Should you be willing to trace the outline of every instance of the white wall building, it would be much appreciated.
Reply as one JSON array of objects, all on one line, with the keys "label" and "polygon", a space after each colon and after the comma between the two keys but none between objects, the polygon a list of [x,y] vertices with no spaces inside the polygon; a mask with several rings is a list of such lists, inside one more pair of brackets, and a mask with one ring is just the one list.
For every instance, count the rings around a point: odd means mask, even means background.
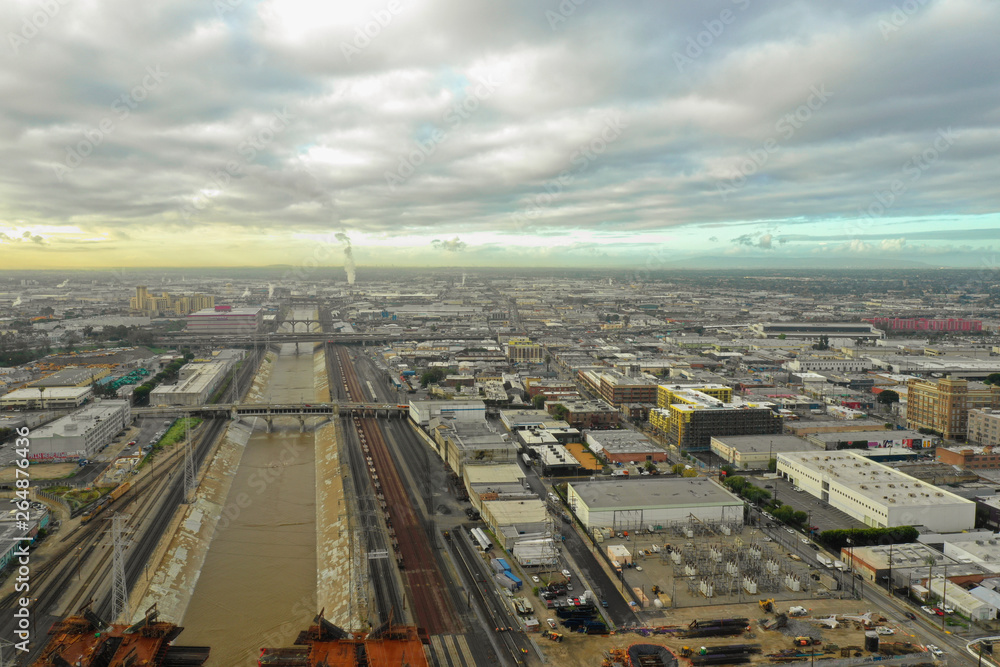
[{"label": "white wall building", "polygon": [[88,386],[83,387],[47,387],[43,388],[29,387],[18,389],[0,397],[0,408],[7,409],[27,409],[31,410],[44,409],[60,409],[80,407],[93,395],[92,387]]},{"label": "white wall building", "polygon": [[485,421],[485,405],[483,401],[441,400],[437,401],[411,401],[409,405],[409,416],[416,423],[424,427],[428,426],[431,419],[436,417],[464,422],[470,422]]},{"label": "white wall building", "polygon": [[180,379],[175,385],[163,385],[155,387],[149,394],[149,404],[153,406],[160,405],[174,405],[193,406],[205,404],[222,384],[227,377],[227,371],[231,364],[227,360],[202,363],[191,363],[183,366],[179,375]]},{"label": "white wall building", "polygon": [[687,522],[692,515],[701,521],[719,523],[743,523],[744,502],[707,478],[654,478],[625,481],[597,481],[568,484],[567,502],[588,530],[598,527],[619,530],[633,530],[667,525],[676,522]]},{"label": "white wall building", "polygon": [[844,372],[861,372],[869,370],[874,366],[869,359],[804,358],[806,359],[799,358],[785,364],[786,369],[793,371],[821,371]]},{"label": "white wall building", "polygon": [[975,522],[975,503],[881,464],[873,462],[849,450],[840,451],[783,453],[777,456],[777,473],[807,492],[871,527],[922,525],[939,532],[957,532],[974,528]]},{"label": "white wall building", "polygon": [[996,618],[998,609],[991,604],[973,595],[962,587],[939,576],[934,576],[928,583],[928,587],[932,594],[942,599],[944,603],[952,607],[957,611],[975,621],[983,621]]},{"label": "white wall building", "polygon": [[102,400],[34,430],[29,437],[30,442],[28,459],[39,461],[71,460],[91,457],[110,442],[116,434],[125,429],[131,422],[131,405],[126,401]]}]

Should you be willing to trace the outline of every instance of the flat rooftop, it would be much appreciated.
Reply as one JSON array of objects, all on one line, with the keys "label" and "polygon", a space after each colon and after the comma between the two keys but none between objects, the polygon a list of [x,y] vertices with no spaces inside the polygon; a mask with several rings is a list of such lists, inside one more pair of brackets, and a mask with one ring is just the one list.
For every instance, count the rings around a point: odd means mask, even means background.
[{"label": "flat rooftop", "polygon": [[692,506],[743,506],[743,501],[706,478],[654,478],[645,479],[629,479],[625,481],[614,481],[574,482],[569,484],[592,511],[599,511],[603,509],[649,509]]},{"label": "flat rooftop", "polygon": [[814,451],[818,446],[799,437],[784,435],[744,435],[742,436],[713,436],[711,440],[716,441],[725,446],[730,447],[743,454],[792,452],[803,451]]},{"label": "flat rooftop", "polygon": [[592,445],[612,453],[662,452],[663,448],[657,445],[642,434],[629,430],[617,430],[605,431],[589,431],[587,437]]},{"label": "flat rooftop", "polygon": [[858,496],[865,497],[880,505],[888,503],[903,506],[949,505],[971,502],[954,494],[905,474],[848,450],[816,452],[792,452],[779,454],[778,459],[779,468],[785,463],[817,471],[827,481],[843,486]]}]

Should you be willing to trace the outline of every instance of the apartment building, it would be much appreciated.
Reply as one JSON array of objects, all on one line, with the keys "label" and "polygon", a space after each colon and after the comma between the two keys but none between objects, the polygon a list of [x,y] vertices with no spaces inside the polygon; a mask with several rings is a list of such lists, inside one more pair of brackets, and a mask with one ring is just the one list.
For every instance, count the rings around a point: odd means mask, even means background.
[{"label": "apartment building", "polygon": [[968,410],[967,441],[981,445],[1000,446],[1000,411],[989,408],[976,408]]},{"label": "apartment building", "polygon": [[907,424],[910,429],[928,428],[940,432],[945,439],[965,439],[967,435],[969,411],[983,408],[1000,409],[1000,388],[950,376],[936,380],[912,379],[908,381]]}]

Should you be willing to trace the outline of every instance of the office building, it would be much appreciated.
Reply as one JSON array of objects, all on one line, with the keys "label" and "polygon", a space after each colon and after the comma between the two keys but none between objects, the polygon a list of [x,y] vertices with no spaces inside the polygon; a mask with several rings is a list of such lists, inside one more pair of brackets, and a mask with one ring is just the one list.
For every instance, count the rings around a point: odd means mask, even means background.
[{"label": "office building", "polygon": [[949,465],[955,465],[970,469],[995,469],[1000,468],[1000,448],[996,448],[992,445],[978,446],[967,445],[952,447],[940,447],[936,449],[935,456],[939,462]]},{"label": "office building", "polygon": [[538,344],[526,338],[511,338],[505,345],[506,355],[509,360],[514,363],[543,363],[545,353],[542,347]]},{"label": "office building", "polygon": [[955,377],[948,377],[935,380],[910,379],[907,383],[907,424],[910,429],[928,428],[940,433],[944,439],[965,439],[967,433],[968,415],[970,410],[986,408],[996,409],[1000,407],[1000,388]]},{"label": "office building", "polygon": [[973,528],[975,524],[975,503],[886,466],[872,461],[850,450],[821,452],[782,453],[777,456],[777,471],[780,476],[814,496],[869,526],[876,527],[890,527],[908,525],[921,525],[935,531],[954,532]]},{"label": "office building", "polygon": [[567,410],[564,419],[570,426],[579,429],[603,429],[616,428],[620,421],[620,413],[603,401],[560,400],[545,403],[547,409],[551,414],[556,410],[556,406],[561,405]]}]

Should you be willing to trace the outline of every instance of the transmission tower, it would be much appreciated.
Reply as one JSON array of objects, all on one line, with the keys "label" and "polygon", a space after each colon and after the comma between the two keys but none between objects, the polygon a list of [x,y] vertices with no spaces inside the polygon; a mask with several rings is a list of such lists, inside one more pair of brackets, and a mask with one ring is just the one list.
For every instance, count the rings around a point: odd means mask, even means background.
[{"label": "transmission tower", "polygon": [[194,501],[197,482],[196,475],[195,463],[190,441],[189,431],[190,421],[190,417],[185,417],[185,449],[184,472],[184,485],[185,493],[184,498],[186,503],[190,503]]},{"label": "transmission tower", "polygon": [[126,580],[125,565],[125,551],[127,547],[125,533],[126,516],[121,514],[115,514],[112,519],[113,560],[112,567],[112,616],[113,622],[117,621],[128,613],[129,605],[129,593]]}]

